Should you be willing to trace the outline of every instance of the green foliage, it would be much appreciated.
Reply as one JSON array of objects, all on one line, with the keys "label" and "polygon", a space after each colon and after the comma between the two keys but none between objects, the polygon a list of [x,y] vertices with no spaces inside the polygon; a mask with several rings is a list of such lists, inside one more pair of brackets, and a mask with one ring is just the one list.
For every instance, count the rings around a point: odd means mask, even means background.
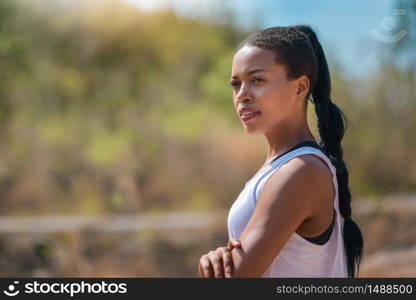
[{"label": "green foliage", "polygon": [[[2,140],[0,163],[0,198],[3,214],[128,212],[177,208],[207,209],[228,205],[261,160],[262,155],[249,137],[241,138],[243,130],[234,110],[229,82],[233,54],[238,42],[247,34],[228,22],[218,24],[178,17],[172,11],[142,12],[122,1],[108,0],[103,1],[1,0],[0,5],[0,133]],[[416,179],[414,158],[415,140],[408,136],[415,129],[414,74],[384,63],[377,75],[358,82],[343,78],[337,65],[333,71],[334,99],[346,113],[351,122],[344,141],[345,155],[351,167],[351,185],[356,194],[376,194],[414,191]],[[308,117],[313,124],[313,106],[309,105]]]}]

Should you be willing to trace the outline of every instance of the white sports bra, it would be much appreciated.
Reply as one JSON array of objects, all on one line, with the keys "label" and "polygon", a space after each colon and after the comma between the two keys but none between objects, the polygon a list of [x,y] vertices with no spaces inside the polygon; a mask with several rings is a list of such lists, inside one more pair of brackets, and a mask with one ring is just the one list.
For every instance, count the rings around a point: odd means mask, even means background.
[{"label": "white sports bra", "polygon": [[317,147],[310,144],[314,141],[306,141],[296,146],[287,152],[277,157],[270,163],[258,171],[245,185],[242,191],[231,207],[229,213],[227,222],[229,238],[239,239],[253,213],[256,206],[257,200],[268,178],[281,166],[295,157],[306,154],[313,154],[323,159],[327,164],[331,171],[336,194],[334,200],[335,216],[333,226],[331,229],[329,239],[322,245],[316,244],[294,232],[290,238],[274,259],[261,277],[348,277],[347,270],[346,255],[343,242],[342,230],[344,221],[342,216],[339,211],[338,194],[338,185],[336,175],[336,169],[325,154]]}]

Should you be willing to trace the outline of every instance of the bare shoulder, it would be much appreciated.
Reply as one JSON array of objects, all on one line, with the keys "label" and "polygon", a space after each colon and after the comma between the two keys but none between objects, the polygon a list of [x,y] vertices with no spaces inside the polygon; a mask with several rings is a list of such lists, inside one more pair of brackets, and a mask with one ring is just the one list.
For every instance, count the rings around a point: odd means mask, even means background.
[{"label": "bare shoulder", "polygon": [[271,199],[278,199],[285,195],[289,197],[291,203],[304,211],[304,215],[308,217],[316,213],[319,208],[326,205],[326,199],[331,199],[331,194],[333,186],[332,178],[332,174],[326,162],[316,155],[310,154],[303,154],[292,159],[280,167],[269,179],[266,183],[263,191],[267,194],[275,194]]},{"label": "bare shoulder", "polygon": [[306,181],[308,182],[307,188],[311,188],[313,183],[313,185],[326,185],[331,184],[332,180],[332,174],[328,166],[325,161],[319,157],[315,155],[311,154],[304,154],[293,158],[283,165],[271,176],[270,180],[294,179],[299,182]]},{"label": "bare shoulder", "polygon": [[333,180],[332,179],[332,174],[326,162],[321,158],[316,155],[312,154],[303,154],[292,159],[285,164],[281,168],[283,172],[289,172],[295,174],[302,175],[308,177],[315,177],[313,178],[308,178],[312,180],[325,181],[329,179]]}]

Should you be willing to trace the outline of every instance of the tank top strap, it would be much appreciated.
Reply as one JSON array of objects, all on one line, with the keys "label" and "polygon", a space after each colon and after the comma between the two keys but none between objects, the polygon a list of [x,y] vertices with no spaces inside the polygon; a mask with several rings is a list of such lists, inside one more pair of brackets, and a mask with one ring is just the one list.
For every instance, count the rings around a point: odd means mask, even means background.
[{"label": "tank top strap", "polygon": [[270,164],[284,155],[299,148],[305,147],[307,146],[312,147],[321,150],[323,149],[319,146],[319,144],[314,141],[308,140],[303,142],[302,142],[296,145],[287,151],[271,160]]}]

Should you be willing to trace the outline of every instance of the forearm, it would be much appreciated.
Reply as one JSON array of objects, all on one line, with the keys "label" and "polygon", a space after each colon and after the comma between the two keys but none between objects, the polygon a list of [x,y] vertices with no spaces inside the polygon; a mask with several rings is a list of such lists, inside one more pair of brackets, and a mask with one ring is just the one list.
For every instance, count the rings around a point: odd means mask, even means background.
[{"label": "forearm", "polygon": [[260,249],[261,245],[264,245],[265,241],[261,241],[257,240],[259,238],[251,238],[247,236],[241,243],[241,247],[232,249],[231,253],[233,264],[233,268],[232,277],[260,277],[266,270],[270,260],[269,255],[265,255],[264,248]]},{"label": "forearm", "polygon": [[254,269],[255,264],[249,262],[247,253],[245,253],[243,249],[236,249],[236,248],[231,251],[231,254],[233,262],[233,269],[231,275],[231,277],[237,277],[235,278],[246,277],[259,277],[258,272],[258,270],[256,273],[255,267]]}]

